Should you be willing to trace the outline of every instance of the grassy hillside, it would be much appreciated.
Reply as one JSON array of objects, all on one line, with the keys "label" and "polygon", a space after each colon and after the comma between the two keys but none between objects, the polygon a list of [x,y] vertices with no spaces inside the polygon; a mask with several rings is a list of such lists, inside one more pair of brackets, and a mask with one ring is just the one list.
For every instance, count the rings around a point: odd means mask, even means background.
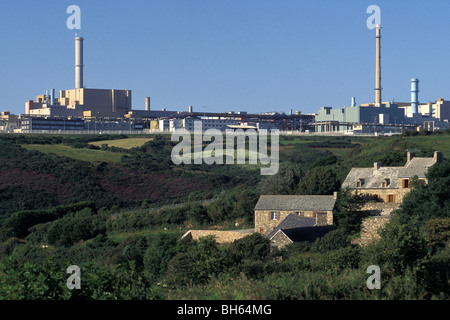
[{"label": "grassy hillside", "polygon": [[[88,135],[84,136],[0,135],[0,283],[0,299],[322,299],[448,299],[450,292],[447,282],[450,257],[448,233],[450,229],[449,190],[450,163],[446,161],[432,173],[429,187],[423,187],[410,197],[398,220],[393,222],[380,244],[364,249],[350,245],[351,229],[341,222],[337,230],[315,243],[299,243],[288,246],[285,250],[270,250],[268,241],[256,234],[229,245],[219,246],[211,239],[203,239],[196,244],[177,241],[186,230],[198,228],[209,229],[253,228],[253,209],[260,194],[329,194],[337,190],[352,166],[372,166],[375,160],[387,166],[405,164],[407,149],[415,149],[418,156],[432,156],[434,150],[442,151],[445,158],[450,159],[450,134],[435,134],[426,136],[358,137],[280,136],[280,170],[275,176],[260,176],[259,165],[173,165],[170,155],[174,144],[168,135],[152,135],[141,137]],[[69,291],[65,286],[67,275],[64,269],[73,263],[82,268],[82,290]],[[367,265],[380,264],[383,274],[382,290],[366,289]],[[344,223],[357,224],[360,219],[349,219]]]},{"label": "grassy hillside", "polygon": [[122,155],[121,154],[108,151],[80,148],[76,148],[60,144],[43,144],[45,145],[37,144],[28,144],[24,145],[20,145],[24,148],[28,150],[33,150],[45,153],[51,153],[55,154],[59,156],[72,158],[72,159],[96,163],[107,162],[116,163],[120,161]]},{"label": "grassy hillside", "polygon": [[113,140],[103,140],[91,142],[89,144],[97,146],[101,146],[105,144],[110,147],[114,147],[126,149],[129,149],[142,146],[143,145],[147,142],[153,140],[153,138],[151,137],[134,137],[132,138],[128,138]]}]

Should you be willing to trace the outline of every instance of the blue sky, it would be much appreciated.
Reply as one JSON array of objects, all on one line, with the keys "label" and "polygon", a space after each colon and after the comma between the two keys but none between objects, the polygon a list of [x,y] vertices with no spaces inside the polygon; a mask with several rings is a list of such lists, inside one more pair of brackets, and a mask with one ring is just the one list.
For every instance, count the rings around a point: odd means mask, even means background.
[{"label": "blue sky", "polygon": [[[133,93],[133,109],[143,109],[145,96],[150,96],[152,109],[185,110],[192,104],[195,111],[245,111],[254,112],[299,110],[303,113],[314,113],[322,106],[339,107],[349,105],[353,95],[358,104],[373,102],[375,79],[375,31],[366,28],[367,6],[375,4],[381,8],[382,39],[382,75],[383,101],[409,101],[410,78],[417,77],[420,81],[419,101],[424,102],[433,101],[438,98],[450,99],[450,0],[414,1],[316,0],[139,0],[128,1],[2,0],[0,4],[0,23],[2,34],[0,53],[0,109],[23,114],[25,102],[53,87],[57,90],[74,88],[74,32],[84,37],[84,86],[92,88],[132,89]],[[66,28],[67,7],[74,4],[81,8],[81,30],[70,30]]]}]

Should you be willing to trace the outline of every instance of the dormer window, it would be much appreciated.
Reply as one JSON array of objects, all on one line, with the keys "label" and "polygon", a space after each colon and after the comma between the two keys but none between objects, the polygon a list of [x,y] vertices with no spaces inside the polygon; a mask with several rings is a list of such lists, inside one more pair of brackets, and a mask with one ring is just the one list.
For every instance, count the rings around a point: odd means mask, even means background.
[{"label": "dormer window", "polygon": [[390,179],[384,179],[382,183],[382,188],[387,188],[390,184]]},{"label": "dormer window", "polygon": [[356,181],[356,186],[357,188],[361,188],[364,184],[364,179],[360,178]]}]

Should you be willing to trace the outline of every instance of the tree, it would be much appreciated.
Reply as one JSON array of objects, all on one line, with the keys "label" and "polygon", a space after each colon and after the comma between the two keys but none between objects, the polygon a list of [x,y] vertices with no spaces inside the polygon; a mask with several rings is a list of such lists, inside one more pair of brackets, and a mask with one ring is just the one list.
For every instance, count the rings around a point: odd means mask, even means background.
[{"label": "tree", "polygon": [[418,265],[422,259],[426,257],[428,253],[425,237],[418,227],[412,224],[402,224],[398,216],[394,216],[385,226],[381,232],[381,239],[369,245],[366,249],[366,257],[371,261],[368,263],[378,265],[390,275],[401,275],[405,272],[407,268],[411,268]]},{"label": "tree", "polygon": [[177,252],[177,246],[178,234],[167,234],[163,233],[158,235],[156,239],[152,241],[150,245],[146,251],[144,256],[144,260],[145,270],[147,271],[151,278],[156,279],[164,275],[167,269],[167,266],[169,262]]},{"label": "tree", "polygon": [[280,166],[279,171],[274,175],[266,179],[262,187],[262,194],[279,195],[287,195],[295,193],[295,189],[302,175],[302,171],[299,166],[292,163],[282,163]]},{"label": "tree", "polygon": [[258,260],[262,260],[269,254],[270,250],[270,241],[258,233],[253,233],[253,234],[234,241],[230,247],[230,251],[238,256],[243,259]]},{"label": "tree", "polygon": [[412,189],[403,199],[403,201],[397,213],[402,224],[413,224],[419,226],[423,226],[429,219],[439,217],[450,217],[450,161],[445,160],[440,163],[437,163],[432,166],[427,173],[428,183],[427,185],[421,184],[414,184]]},{"label": "tree", "polygon": [[169,285],[177,285],[198,284],[208,282],[211,278],[215,277],[226,270],[230,263],[222,250],[220,250],[214,236],[206,236],[199,239],[194,246],[188,246],[186,251],[177,253],[169,262],[167,266],[166,279]]},{"label": "tree", "polygon": [[354,234],[360,231],[360,226],[363,218],[367,216],[361,212],[361,209],[364,204],[364,199],[362,195],[355,193],[354,195],[351,189],[347,187],[339,191],[337,200],[335,205],[334,216],[334,222],[338,229],[343,229],[346,233],[350,234]]},{"label": "tree", "polygon": [[297,194],[310,195],[329,195],[339,189],[341,184],[337,177],[335,170],[331,167],[327,166],[328,167],[315,167],[307,171],[301,179],[298,184],[297,189]]},{"label": "tree", "polygon": [[239,217],[243,217],[246,223],[250,223],[253,222],[254,216],[254,208],[258,200],[258,196],[253,192],[247,189],[242,190],[238,190],[235,194],[236,203],[235,204],[232,215],[236,218]]}]

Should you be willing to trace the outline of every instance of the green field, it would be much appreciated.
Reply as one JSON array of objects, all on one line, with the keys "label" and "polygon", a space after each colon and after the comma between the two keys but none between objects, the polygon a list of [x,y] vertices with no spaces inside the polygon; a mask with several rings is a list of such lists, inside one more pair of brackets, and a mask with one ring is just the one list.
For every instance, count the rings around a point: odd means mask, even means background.
[{"label": "green field", "polygon": [[91,149],[81,148],[75,148],[67,146],[60,144],[23,144],[22,147],[28,150],[34,150],[45,153],[52,153],[61,156],[68,157],[73,159],[95,163],[102,162],[110,162],[115,163],[120,161],[122,154],[108,151]]},{"label": "green field", "polygon": [[405,139],[410,143],[415,143],[420,148],[430,148],[437,151],[441,151],[445,157],[450,157],[450,135],[444,135],[442,136],[422,136],[406,137]]},{"label": "green field", "polygon": [[116,147],[120,148],[129,149],[136,147],[140,147],[141,146],[147,142],[153,140],[153,138],[145,137],[146,138],[140,137],[138,138],[129,138],[114,140],[106,140],[91,142],[89,143],[96,146],[100,146],[104,144],[108,145],[110,147]]}]

